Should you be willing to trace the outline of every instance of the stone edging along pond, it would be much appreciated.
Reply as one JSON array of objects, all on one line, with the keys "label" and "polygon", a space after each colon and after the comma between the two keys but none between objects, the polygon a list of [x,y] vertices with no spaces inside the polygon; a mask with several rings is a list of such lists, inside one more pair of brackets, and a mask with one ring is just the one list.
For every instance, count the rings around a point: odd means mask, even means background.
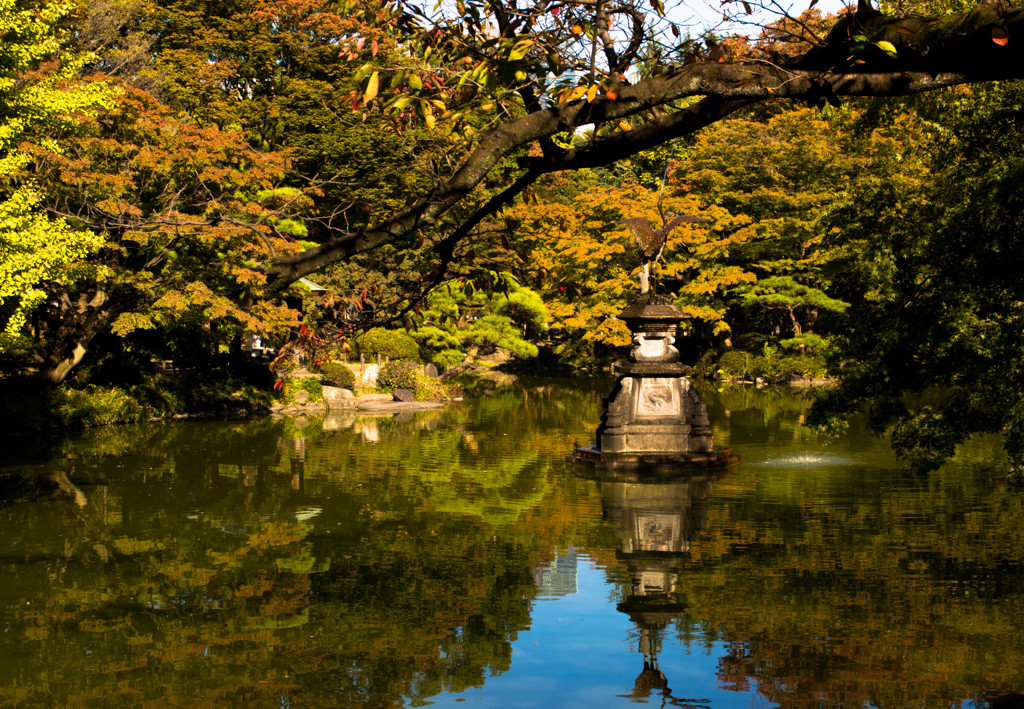
[{"label": "stone edging along pond", "polygon": [[316,415],[331,411],[363,411],[369,413],[392,413],[436,409],[443,408],[449,402],[437,401],[396,401],[392,394],[367,394],[356,396],[347,390],[337,390],[349,393],[348,396],[331,394],[328,390],[336,388],[325,387],[324,397],[328,405],[321,402],[311,402],[300,405],[296,404],[288,405],[276,404],[269,410],[272,415],[290,416],[295,415]]}]

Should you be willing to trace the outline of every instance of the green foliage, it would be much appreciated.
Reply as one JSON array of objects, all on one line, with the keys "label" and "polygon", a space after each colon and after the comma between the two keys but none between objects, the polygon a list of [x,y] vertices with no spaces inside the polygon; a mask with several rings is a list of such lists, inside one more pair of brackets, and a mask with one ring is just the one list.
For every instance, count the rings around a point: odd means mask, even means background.
[{"label": "green foliage", "polygon": [[420,367],[416,362],[404,361],[391,361],[381,365],[377,378],[377,386],[386,391],[393,391],[397,389],[407,389],[416,391],[420,373]]},{"label": "green foliage", "polygon": [[355,347],[367,361],[374,359],[379,355],[394,360],[421,361],[421,355],[418,342],[405,332],[375,327],[356,337]]},{"label": "green foliage", "polygon": [[526,359],[536,357],[538,352],[537,346],[523,339],[522,330],[513,322],[511,318],[495,314],[489,314],[474,320],[464,332],[463,337],[465,341],[479,348],[479,352],[484,355],[493,353],[500,349],[505,350],[522,359]]},{"label": "green foliage", "polygon": [[392,392],[398,389],[406,389],[413,392],[417,401],[444,401],[452,398],[456,393],[458,389],[423,373],[420,365],[414,362],[402,361],[392,361],[383,365],[378,373],[377,384],[379,389],[386,392]]},{"label": "green foliage", "polygon": [[411,334],[419,343],[422,350],[426,354],[426,358],[441,366],[436,357],[446,352],[459,350],[461,356],[465,356],[458,348],[462,347],[462,341],[455,331],[431,325],[424,325],[413,330]]},{"label": "green foliage", "polygon": [[355,375],[351,368],[343,363],[337,362],[327,362],[322,364],[317,368],[323,385],[343,388],[351,390],[355,388]]},{"label": "green foliage", "polygon": [[416,379],[416,385],[415,392],[417,401],[444,401],[449,400],[460,394],[460,390],[457,385],[453,385],[443,382],[439,379],[427,376],[419,372]]},{"label": "green foliage", "polygon": [[105,387],[89,386],[80,390],[65,388],[54,390],[44,390],[5,380],[0,395],[0,423],[8,433],[23,434],[70,430],[75,431],[83,428],[141,422],[155,412],[141,400],[136,391],[117,387]]},{"label": "green foliage", "polygon": [[512,292],[496,296],[491,306],[495,315],[507,318],[521,329],[523,337],[530,339],[535,339],[543,335],[547,329],[548,312],[540,296],[535,292],[526,288],[520,288]]},{"label": "green foliage", "polygon": [[[52,135],[73,125],[78,117],[109,106],[116,92],[103,82],[86,82],[79,77],[84,66],[96,57],[61,51],[58,23],[74,9],[73,3],[60,1],[38,4],[20,1],[0,4],[0,34],[3,44],[0,54],[0,327],[0,352],[9,351],[21,335],[27,316],[46,300],[45,281],[65,278],[68,267],[100,247],[103,238],[89,230],[73,229],[66,220],[46,215],[40,185],[23,171],[33,158],[21,145],[24,141],[54,146]],[[52,57],[55,61],[41,66]]]},{"label": "green foliage", "polygon": [[119,389],[103,389],[96,387],[90,387],[85,390],[68,390],[56,411],[66,426],[70,428],[90,427],[139,422],[146,416],[145,408],[126,391]]},{"label": "green foliage", "polygon": [[323,382],[315,377],[304,376],[306,377],[291,377],[286,380],[284,388],[285,400],[289,402],[294,402],[296,393],[301,391],[306,392],[309,396],[308,401],[315,402],[323,402]]},{"label": "green foliage", "polygon": [[825,338],[812,333],[804,333],[799,336],[779,341],[778,345],[787,351],[794,351],[798,350],[802,352],[812,351],[823,352],[827,349],[828,344]]},{"label": "green foliage", "polygon": [[499,349],[505,350],[522,359],[536,357],[538,350],[533,342],[547,331],[548,310],[537,293],[516,283],[508,274],[492,274],[494,278],[489,290],[478,288],[471,280],[455,280],[447,282],[432,292],[419,316],[420,324],[411,333],[421,344],[427,358],[443,369],[461,363],[472,348],[480,355],[490,354]]},{"label": "green foliage", "polygon": [[465,360],[466,353],[456,349],[446,349],[438,352],[432,355],[431,360],[442,372],[460,364]]},{"label": "green foliage", "polygon": [[953,456],[956,446],[962,439],[962,434],[944,420],[942,412],[934,409],[930,406],[923,406],[908,416],[902,416],[891,432],[891,441],[894,452],[916,469],[923,470],[931,470],[937,468]]},{"label": "green foliage", "polygon": [[749,379],[755,376],[755,364],[756,356],[744,351],[734,349],[730,349],[722,353],[716,364],[717,369],[720,374],[726,378]]},{"label": "green foliage", "polygon": [[[932,179],[918,186],[898,220],[888,217],[865,235],[860,263],[879,264],[878,268],[853,270],[863,295],[848,311],[846,325],[835,340],[834,366],[843,365],[841,386],[822,400],[813,411],[815,422],[826,423],[851,412],[867,408],[875,431],[892,431],[894,448],[918,469],[934,469],[974,433],[1001,433],[1013,465],[1024,461],[1024,421],[1019,414],[1024,384],[1020,354],[1024,349],[1024,290],[1017,266],[1024,257],[1022,187],[1024,183],[1023,121],[1021,112],[1022,88],[1017,84],[939,94],[916,101],[912,110],[930,120],[943,137],[932,154]],[[883,190],[864,200],[858,222],[865,223],[890,213],[892,198]]]},{"label": "green foliage", "polygon": [[791,355],[780,357],[777,362],[780,376],[787,381],[796,378],[825,378],[828,374],[828,362],[825,357],[816,353],[810,353],[802,355]]},{"label": "green foliage", "polygon": [[798,378],[812,378],[823,377],[827,371],[827,362],[823,357],[812,354],[796,354],[780,356],[776,348],[764,343],[759,354],[738,349],[728,349],[716,357],[712,351],[709,361],[703,362],[697,369],[699,374],[710,371],[717,377],[723,378],[753,380],[759,377],[771,382],[783,382]]},{"label": "green foliage", "polygon": [[842,313],[849,305],[841,300],[829,297],[823,290],[805,284],[790,276],[771,276],[738,289],[739,302],[744,308],[751,309],[761,308],[771,311],[780,311],[787,314],[790,328],[795,338],[803,334],[803,326],[797,314],[798,310],[828,311]]}]

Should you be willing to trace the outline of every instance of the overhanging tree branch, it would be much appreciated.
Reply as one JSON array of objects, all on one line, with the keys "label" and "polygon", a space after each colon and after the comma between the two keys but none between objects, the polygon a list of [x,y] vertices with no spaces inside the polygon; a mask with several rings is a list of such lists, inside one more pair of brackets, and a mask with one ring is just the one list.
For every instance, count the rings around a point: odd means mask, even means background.
[{"label": "overhanging tree branch", "polygon": [[[420,199],[388,218],[361,231],[341,233],[320,246],[297,255],[278,258],[268,268],[270,290],[279,290],[298,278],[334,262],[402,238],[419,229],[434,225],[439,217],[468,196],[501,160],[558,133],[571,132],[585,125],[641,120],[634,130],[601,138],[585,149],[526,161],[530,175],[607,164],[712,124],[741,107],[774,98],[815,99],[823,95],[846,97],[901,96],[972,82],[1024,78],[1024,10],[992,4],[962,14],[939,18],[893,18],[875,12],[845,15],[834,27],[824,43],[785,66],[764,61],[698,62],[672,68],[617,90],[615,96],[557,104],[515,118],[483,135],[459,167]],[[698,102],[684,109],[673,108],[677,102],[702,96]],[[881,50],[877,43],[884,40],[896,48],[895,56]],[[1007,36],[1021,40],[997,43],[993,38]],[[480,219],[469,213],[463,223],[474,223]],[[455,234],[469,232],[456,226]]]}]

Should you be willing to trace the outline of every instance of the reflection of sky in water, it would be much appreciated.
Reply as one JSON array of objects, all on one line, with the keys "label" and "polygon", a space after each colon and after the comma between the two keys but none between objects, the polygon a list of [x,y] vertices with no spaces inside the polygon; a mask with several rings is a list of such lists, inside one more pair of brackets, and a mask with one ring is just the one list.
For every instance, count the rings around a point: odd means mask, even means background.
[{"label": "reflection of sky in water", "polygon": [[[635,626],[624,613],[618,611],[603,571],[584,556],[579,556],[577,571],[577,592],[560,598],[539,600],[533,605],[531,629],[521,633],[513,644],[512,667],[504,674],[488,678],[485,689],[475,688],[459,694],[443,694],[430,698],[435,706],[510,707],[542,709],[574,707],[593,709],[602,707],[642,705],[661,706],[664,697],[656,690],[644,701],[628,697],[643,666],[643,656],[638,652]],[[681,647],[671,625],[662,632],[663,644],[657,659],[673,696],[678,700],[706,700],[697,705],[721,709],[771,706],[752,689],[748,693],[720,689],[716,674],[718,659],[725,651],[723,643],[714,642],[710,651],[701,646]]]}]

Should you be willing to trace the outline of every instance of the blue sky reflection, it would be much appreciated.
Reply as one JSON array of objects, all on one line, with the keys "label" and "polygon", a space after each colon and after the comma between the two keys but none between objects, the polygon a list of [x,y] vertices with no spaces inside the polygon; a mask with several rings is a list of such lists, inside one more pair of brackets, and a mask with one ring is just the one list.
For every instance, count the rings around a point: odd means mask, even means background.
[{"label": "blue sky reflection", "polygon": [[[663,698],[657,690],[646,699],[636,700],[630,697],[637,676],[643,668],[643,656],[638,652],[636,627],[624,613],[618,611],[603,571],[581,554],[577,560],[577,591],[561,597],[540,599],[533,605],[532,626],[514,642],[511,669],[503,674],[488,678],[484,686],[458,694],[444,694],[433,698],[434,706],[513,707],[525,709],[621,707],[641,705],[661,706]],[[719,688],[716,674],[718,658],[726,652],[722,642],[712,642],[709,648],[702,646],[681,647],[671,625],[663,634],[663,646],[658,658],[672,695],[679,700],[706,700],[697,705],[723,709],[773,706],[753,691],[739,692]]]}]

